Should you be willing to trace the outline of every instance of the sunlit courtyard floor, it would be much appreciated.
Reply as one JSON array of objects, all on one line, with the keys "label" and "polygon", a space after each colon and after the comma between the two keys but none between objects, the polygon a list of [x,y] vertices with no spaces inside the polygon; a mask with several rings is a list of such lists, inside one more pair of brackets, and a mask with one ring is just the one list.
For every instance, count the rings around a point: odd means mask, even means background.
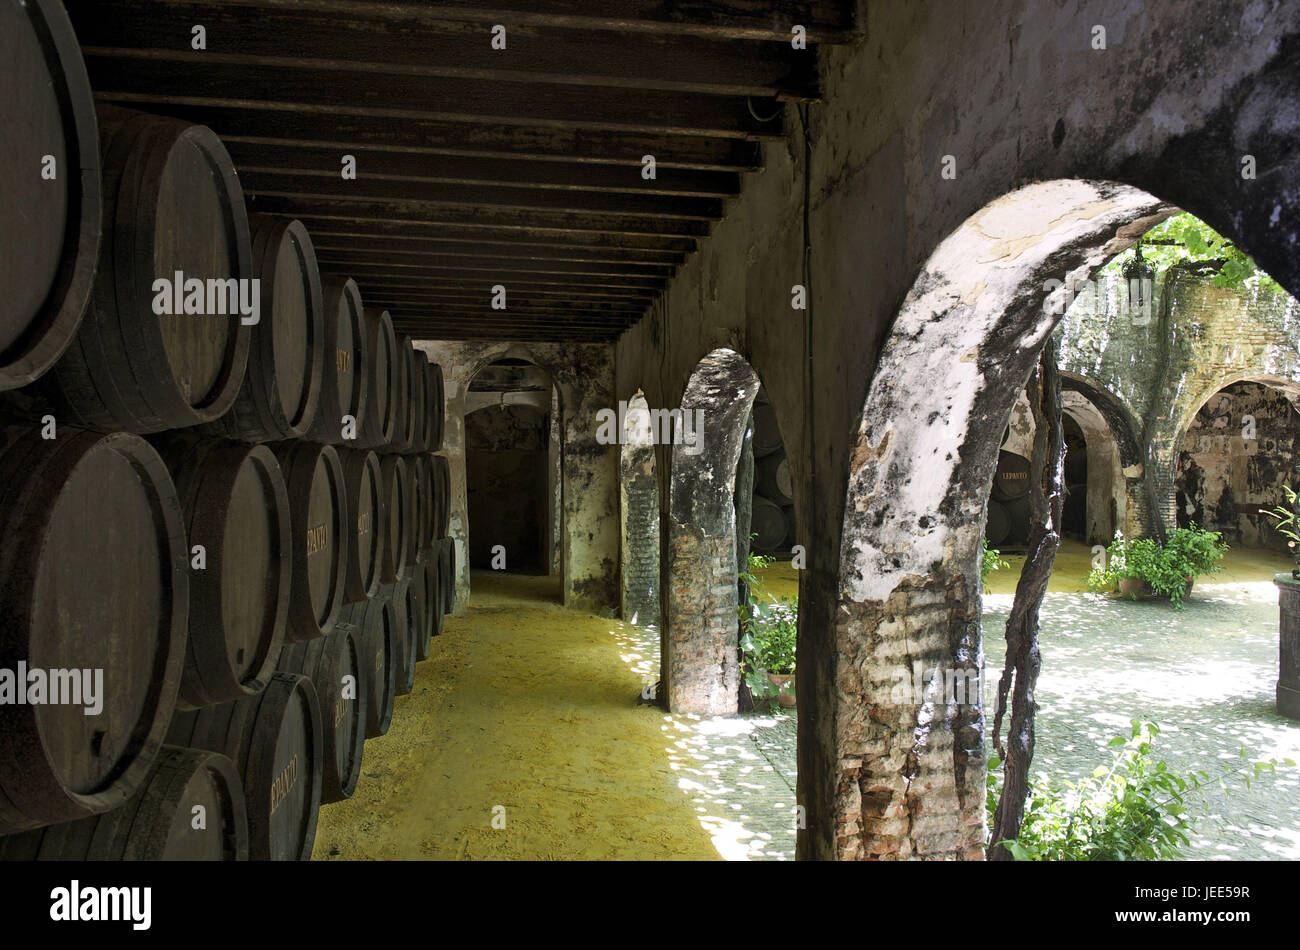
[{"label": "sunlit courtyard floor", "polygon": [[[1300,763],[1300,723],[1276,715],[1273,701],[1278,669],[1278,598],[1271,577],[1292,567],[1287,559],[1253,551],[1230,552],[1225,573],[1199,581],[1183,612],[1158,599],[1138,602],[1059,590],[1086,573],[1087,548],[1067,546],[1065,564],[1048,593],[1042,616],[1042,671],[1039,686],[1035,770],[1059,779],[1077,780],[1110,761],[1109,738],[1128,733],[1131,719],[1153,720],[1162,728],[1154,750],[1171,765],[1216,773],[1220,764],[1238,760],[1242,745],[1253,760],[1290,757]],[[1210,859],[1300,859],[1300,768],[1290,768],[1225,798],[1216,788],[1205,800],[1206,817],[1198,823],[1188,857]],[[1004,624],[1012,601],[1013,571],[1006,571],[997,586],[1007,592],[985,595],[986,709],[991,720],[992,692],[1004,658]]]},{"label": "sunlit courtyard floor", "polygon": [[[713,719],[671,715],[636,698],[658,676],[658,632],[562,608],[555,578],[477,574],[467,615],[450,619],[429,660],[419,666],[414,693],[399,698],[390,734],[367,742],[360,785],[352,799],[322,808],[315,859],[461,858],[466,859],[792,859],[795,845],[796,714],[762,714]],[[1273,708],[1278,656],[1276,590],[1269,579],[1290,563],[1258,552],[1232,552],[1226,572],[1197,587],[1182,613],[1159,601],[1131,602],[1081,592],[1089,549],[1066,543],[1044,608],[1036,770],[1060,779],[1078,779],[1111,760],[1105,743],[1136,718],[1156,721],[1162,729],[1156,749],[1172,765],[1213,771],[1216,763],[1234,760],[1243,744],[1254,759],[1300,757],[1300,724],[1278,717]],[[1300,858],[1300,769],[1290,769],[1229,797],[1210,795],[1189,856],[1207,858]],[[983,602],[988,688],[1002,666],[1003,627],[1019,562],[999,575]],[[797,595],[798,571],[780,562],[765,572],[770,594]]]}]

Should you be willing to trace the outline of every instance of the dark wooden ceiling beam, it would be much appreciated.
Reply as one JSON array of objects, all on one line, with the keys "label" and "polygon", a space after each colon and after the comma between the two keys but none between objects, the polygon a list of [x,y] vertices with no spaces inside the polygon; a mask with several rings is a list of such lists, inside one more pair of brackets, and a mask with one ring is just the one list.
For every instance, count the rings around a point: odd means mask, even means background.
[{"label": "dark wooden ceiling beam", "polygon": [[[508,313],[523,319],[544,318],[558,314],[579,317],[602,318],[637,321],[644,314],[646,307],[619,307],[607,309],[590,307],[569,301],[553,301],[547,304],[526,304],[512,299]],[[366,305],[399,312],[415,310],[443,309],[476,313],[491,316],[499,315],[501,311],[491,311],[482,298],[458,297],[387,297],[372,294],[364,298]]]},{"label": "dark wooden ceiling beam", "polygon": [[392,252],[361,247],[347,250],[317,249],[317,261],[337,267],[360,265],[391,266],[395,272],[432,269],[489,273],[500,272],[503,280],[514,274],[566,274],[578,277],[652,277],[668,280],[676,274],[674,265],[632,265],[620,262],[594,262],[523,259],[493,256],[484,257],[456,256],[421,253],[397,256]]},{"label": "dark wooden ceiling beam", "polygon": [[435,241],[417,238],[403,239],[385,236],[361,234],[336,234],[311,228],[312,244],[319,250],[346,252],[356,249],[387,252],[394,255],[437,254],[460,258],[467,257],[505,256],[515,260],[584,262],[593,263],[616,263],[633,267],[642,266],[681,265],[686,255],[677,252],[633,249],[568,248],[522,244],[452,241]]},{"label": "dark wooden ceiling beam", "polygon": [[[643,297],[603,297],[599,296],[579,297],[565,290],[515,287],[507,297],[510,309],[551,311],[571,307],[575,312],[612,313],[643,313],[652,301]],[[476,307],[487,304],[489,293],[480,283],[464,287],[452,286],[385,286],[360,284],[366,305],[390,302],[414,303],[442,301]]]},{"label": "dark wooden ceiling beam", "polygon": [[484,33],[495,24],[556,28],[613,30],[630,33],[699,36],[722,40],[749,39],[789,42],[794,24],[805,26],[810,42],[832,43],[851,42],[862,35],[862,0],[702,0],[690,3],[666,3],[662,0],[531,0],[455,0],[437,4],[419,0],[205,0],[209,8],[251,8],[281,12],[317,12],[364,21],[378,19],[415,24],[453,20],[485,24]]},{"label": "dark wooden ceiling beam", "polygon": [[666,287],[668,278],[630,276],[623,274],[595,275],[537,271],[508,271],[501,267],[474,268],[451,265],[408,265],[350,260],[343,261],[326,258],[320,261],[321,266],[337,271],[346,271],[356,279],[365,276],[378,283],[386,283],[388,278],[399,278],[406,274],[416,278],[423,276],[448,276],[481,281],[487,289],[499,284],[508,288],[515,279],[539,286],[568,286],[578,281],[585,287],[658,291]]},{"label": "dark wooden ceiling beam", "polygon": [[[396,275],[379,275],[364,269],[353,271],[346,267],[324,265],[321,270],[355,278],[363,293],[369,290],[429,288],[433,289],[452,288],[474,294],[490,295],[492,285],[500,282],[478,276],[459,275],[454,272],[429,271],[422,274]],[[607,286],[572,279],[564,280],[541,280],[521,275],[507,284],[508,289],[531,291],[536,290],[549,290],[559,294],[570,295],[575,299],[623,299],[644,300],[647,304],[658,296],[659,287]]]},{"label": "dark wooden ceiling beam", "polygon": [[644,179],[641,164],[580,164],[557,160],[506,159],[452,155],[434,155],[361,148],[342,149],[235,141],[224,143],[241,172],[246,169],[295,174],[315,174],[324,171],[339,177],[342,154],[352,154],[359,177],[444,184],[471,185],[502,184],[514,187],[661,196],[726,198],[740,195],[740,174],[688,169],[656,168],[654,179]]},{"label": "dark wooden ceiling beam", "polygon": [[680,135],[731,138],[774,138],[784,135],[784,112],[778,101],[654,91],[633,94],[626,90],[595,92],[590,88],[533,82],[480,82],[472,80],[345,72],[325,74],[280,66],[248,66],[208,62],[179,64],[149,59],[128,60],[89,53],[85,58],[93,90],[105,100],[138,104],[210,104],[244,107],[266,102],[327,114],[367,115],[402,120],[424,118],[471,124],[496,124],[631,132],[662,136]]},{"label": "dark wooden ceiling beam", "polygon": [[487,229],[458,225],[417,221],[356,220],[304,212],[301,219],[313,236],[380,237],[397,242],[420,244],[481,244],[505,247],[527,247],[554,248],[561,251],[687,255],[696,249],[695,239],[639,235],[605,234],[573,235],[541,229],[520,228],[515,230]]},{"label": "dark wooden ceiling beam", "polygon": [[659,136],[640,133],[544,128],[506,124],[482,125],[405,117],[402,121],[336,112],[327,114],[270,102],[249,103],[245,108],[199,102],[186,104],[152,103],[147,110],[210,126],[227,143],[248,142],[348,150],[366,146],[418,154],[445,154],[563,161],[584,164],[619,163],[639,171],[643,155],[654,154],[659,169],[672,168],[729,171],[757,170],[761,165],[761,145],[753,141],[697,136]]},{"label": "dark wooden ceiling beam", "polygon": [[461,185],[381,178],[369,175],[359,167],[357,180],[345,180],[334,170],[313,174],[249,168],[240,168],[240,182],[246,194],[285,197],[331,198],[355,202],[399,202],[406,205],[494,207],[520,211],[542,211],[581,215],[615,215],[653,218],[659,220],[715,221],[723,217],[722,199],[672,197],[601,192],[584,193],[565,190],[549,190],[499,185]]},{"label": "dark wooden ceiling beam", "polygon": [[598,213],[579,213],[536,209],[529,211],[496,207],[465,205],[460,206],[375,200],[369,201],[334,198],[313,194],[303,196],[249,195],[250,210],[305,218],[317,214],[376,221],[463,225],[477,228],[522,231],[547,230],[557,235],[589,237],[603,235],[655,235],[677,237],[697,237],[709,234],[709,223],[705,221]]},{"label": "dark wooden ceiling beam", "polygon": [[[166,59],[177,62],[222,62],[247,65],[272,64],[327,71],[350,70],[493,81],[525,81],[538,79],[556,83],[724,95],[777,96],[785,100],[813,100],[819,96],[815,49],[795,50],[788,41],[742,42],[677,34],[663,35],[514,24],[508,28],[506,50],[492,49],[483,23],[432,19],[413,24],[375,16],[359,20],[319,11],[275,11],[249,5],[215,7],[206,0],[65,0],[84,48],[98,56]],[[198,22],[205,26],[207,49],[190,49],[191,29]]]}]

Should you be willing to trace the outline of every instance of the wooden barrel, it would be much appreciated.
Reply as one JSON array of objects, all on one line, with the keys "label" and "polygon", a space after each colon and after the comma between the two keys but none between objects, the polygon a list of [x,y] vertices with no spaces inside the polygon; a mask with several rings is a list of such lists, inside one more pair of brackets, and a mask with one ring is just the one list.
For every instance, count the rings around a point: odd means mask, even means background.
[{"label": "wooden barrel", "polygon": [[396,336],[397,346],[394,364],[396,372],[395,388],[396,406],[393,435],[384,451],[391,452],[405,452],[410,451],[413,421],[412,411],[412,382],[410,378],[412,366],[408,351],[410,340],[408,335],[400,334]]},{"label": "wooden barrel", "polygon": [[409,452],[422,452],[427,450],[426,439],[428,432],[428,380],[425,368],[427,360],[422,352],[412,346],[408,353],[410,364],[411,412]]},{"label": "wooden barrel", "polygon": [[90,295],[99,250],[102,214],[98,131],[91,91],[78,42],[62,5],[55,0],[0,4],[0,129],[0,168],[5,170],[4,198],[0,203],[0,350],[0,391],[26,386],[46,372],[63,353],[79,327]]},{"label": "wooden barrel", "polygon": [[985,536],[989,544],[995,547],[1005,541],[1009,533],[1010,524],[1006,510],[1000,502],[990,499],[987,506],[987,510],[985,530]]},{"label": "wooden barrel", "polygon": [[425,366],[429,396],[429,409],[426,419],[426,436],[424,442],[424,450],[431,452],[441,451],[443,443],[445,410],[445,388],[441,365],[426,361]]},{"label": "wooden barrel", "polygon": [[780,550],[787,540],[787,526],[785,514],[777,503],[756,494],[752,499],[751,520],[751,532],[756,535],[753,546],[759,552]]},{"label": "wooden barrel", "polygon": [[302,642],[327,634],[335,621],[344,598],[345,576],[347,568],[349,517],[342,467],[336,450],[331,446],[299,441],[271,443],[282,468],[289,496],[292,538],[292,574],[290,604],[285,639],[290,642]]},{"label": "wooden barrel", "polygon": [[355,445],[364,424],[368,393],[366,385],[370,356],[366,341],[363,304],[356,282],[328,274],[322,277],[322,291],[324,307],[324,364],[317,415],[308,432],[308,439],[324,444]]},{"label": "wooden barrel", "polygon": [[432,542],[432,517],[434,500],[432,496],[432,464],[427,453],[404,455],[411,488],[412,513],[412,537],[413,559]]},{"label": "wooden barrel", "polygon": [[386,538],[382,548],[381,569],[382,582],[386,584],[394,583],[408,573],[408,567],[412,552],[412,541],[411,492],[408,469],[403,457],[396,455],[384,455],[380,461],[383,489],[385,530]]},{"label": "wooden barrel", "polygon": [[340,619],[360,631],[358,640],[361,669],[361,694],[364,698],[365,738],[375,738],[386,733],[391,723],[396,692],[396,679],[397,667],[395,661],[396,639],[398,632],[392,601],[382,592],[369,600],[346,605]]},{"label": "wooden barrel", "polygon": [[291,582],[291,530],[289,497],[279,464],[269,448],[225,440],[201,440],[186,432],[157,438],[155,443],[173,476],[184,513],[190,548],[190,601],[188,645],[177,708],[190,709],[253,695],[265,688],[280,652],[289,606]]},{"label": "wooden barrel", "polygon": [[430,457],[433,465],[433,525],[435,538],[442,538],[448,536],[451,504],[451,487],[449,465],[447,458],[441,455],[434,455]]},{"label": "wooden barrel", "polygon": [[395,695],[408,695],[413,689],[416,665],[423,624],[420,601],[421,586],[414,585],[415,575],[414,570],[411,575],[385,587],[379,596],[391,601],[395,634],[393,640],[393,665],[395,669]]},{"label": "wooden barrel", "polygon": [[254,293],[251,245],[243,195],[231,159],[217,136],[208,127],[101,105],[98,110],[103,152],[104,220],[100,258],[89,305],[73,342],[37,386],[60,418],[94,429],[150,433],[212,422],[229,411],[243,382],[248,359],[254,310],[260,307],[260,296]]},{"label": "wooden barrel", "polygon": [[[14,427],[0,430],[0,666],[26,688],[10,693],[0,718],[0,835],[104,812],[123,804],[140,786],[155,757],[175,704],[184,661],[189,602],[189,573],[181,506],[164,462],[147,442],[126,432],[108,435],[61,427],[57,439],[44,440],[38,431]],[[44,680],[44,696],[31,689]]]},{"label": "wooden barrel", "polygon": [[263,442],[304,436],[316,419],[324,360],[324,314],[321,281],[313,246],[305,227],[298,220],[264,215],[251,215],[253,268],[260,283],[261,306],[260,323],[253,328],[246,375],[233,406],[222,418],[206,427],[209,432],[252,442]]},{"label": "wooden barrel", "polygon": [[253,860],[307,860],[311,856],[321,799],[323,772],[323,731],[318,697],[310,679],[302,675],[275,673],[262,694],[177,715],[168,733],[168,743],[222,753],[232,760],[244,786],[249,832],[249,857]]},{"label": "wooden barrel", "polygon": [[364,315],[367,348],[370,357],[365,382],[367,389],[367,408],[357,443],[359,447],[384,448],[391,442],[396,422],[397,401],[394,394],[399,379],[394,366],[399,352],[390,314],[387,310],[366,307]]},{"label": "wooden barrel", "polygon": [[350,623],[338,622],[328,635],[311,642],[286,645],[279,659],[279,670],[308,676],[316,690],[321,710],[323,730],[323,758],[322,803],[330,803],[351,797],[359,777],[365,738],[365,696],[363,692],[359,630]]},{"label": "wooden barrel", "polygon": [[992,497],[1000,501],[1008,501],[1027,495],[1029,488],[1029,459],[1016,453],[1005,451],[999,451],[998,463],[991,491]]},{"label": "wooden barrel", "polygon": [[417,646],[416,661],[425,661],[430,654],[432,637],[440,635],[443,629],[443,615],[440,585],[440,575],[437,561],[436,548],[430,546],[420,553],[417,566],[412,578],[412,582],[419,599],[423,623]]},{"label": "wooden barrel", "polygon": [[784,445],[774,409],[769,403],[760,404],[756,402],[753,406],[754,432],[752,442],[754,458],[765,456],[782,449]]},{"label": "wooden barrel", "polygon": [[792,492],[792,484],[788,458],[784,451],[779,451],[758,460],[755,464],[753,492],[781,505],[789,504],[793,501]]},{"label": "wooden barrel", "polygon": [[341,462],[346,492],[348,514],[347,559],[344,601],[351,602],[367,599],[375,595],[381,584],[383,548],[387,534],[382,474],[379,458],[373,451],[339,448],[338,452]]},{"label": "wooden barrel", "polygon": [[444,615],[453,613],[455,602],[456,551],[454,539],[443,537],[439,542],[440,579],[442,599],[442,611]]},{"label": "wooden barrel", "polygon": [[163,745],[140,790],[124,804],[105,814],[0,838],[0,860],[126,860],[130,861],[177,860],[247,860],[249,849],[248,828],[243,784],[232,762],[225,756],[214,752]]}]

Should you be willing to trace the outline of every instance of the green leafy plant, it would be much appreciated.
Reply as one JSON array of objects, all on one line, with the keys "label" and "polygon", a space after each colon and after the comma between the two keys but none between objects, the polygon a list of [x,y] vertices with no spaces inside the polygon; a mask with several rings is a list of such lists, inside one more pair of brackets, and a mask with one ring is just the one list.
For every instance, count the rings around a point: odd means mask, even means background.
[{"label": "green leafy plant", "polygon": [[1198,576],[1215,573],[1222,570],[1221,559],[1228,548],[1220,533],[1201,529],[1194,525],[1174,530],[1162,546],[1153,539],[1126,539],[1119,531],[1107,550],[1105,566],[1093,568],[1086,579],[1086,586],[1093,592],[1114,592],[1120,581],[1131,579],[1145,581],[1156,595],[1168,598],[1175,607],[1180,609],[1189,581]]},{"label": "green leafy plant", "polygon": [[[746,571],[739,576],[747,581],[748,601],[738,607],[745,680],[756,701],[767,700],[770,709],[774,709],[780,690],[768,677],[769,673],[778,675],[794,673],[797,636],[798,598],[775,598],[766,594],[759,572],[774,562],[772,557],[751,553],[748,558]],[[793,683],[783,687],[787,695],[794,695]]]},{"label": "green leafy plant", "polygon": [[[989,845],[1009,848],[1016,860],[1166,860],[1181,857],[1198,818],[1188,809],[1215,779],[1207,771],[1176,772],[1152,754],[1153,743],[1160,730],[1156,723],[1133,720],[1130,735],[1114,737],[1108,745],[1115,750],[1111,766],[1101,766],[1089,777],[1058,789],[1040,776],[1034,776],[1018,838]],[[1275,773],[1278,765],[1295,766],[1293,759],[1251,762],[1242,747],[1239,762],[1224,765],[1216,783],[1226,793],[1239,780],[1247,790],[1262,776]],[[986,802],[990,815],[997,806],[999,761],[990,760]]]},{"label": "green leafy plant", "polygon": [[1187,212],[1180,212],[1143,234],[1136,245],[1108,262],[1101,272],[1114,276],[1120,276],[1139,254],[1146,261],[1162,272],[1176,265],[1200,265],[1200,269],[1214,274],[1214,283],[1220,287],[1241,290],[1262,286],[1281,289],[1268,275],[1259,270],[1251,258],[1204,222]]},{"label": "green leafy plant", "polygon": [[984,593],[989,593],[987,582],[988,577],[993,571],[1010,568],[1010,563],[1001,557],[999,550],[990,548],[986,536],[983,540],[981,566],[981,583]]},{"label": "green leafy plant", "polygon": [[1274,519],[1273,529],[1288,539],[1288,548],[1297,562],[1297,568],[1292,571],[1293,577],[1300,578],[1300,534],[1297,529],[1300,529],[1300,524],[1297,520],[1297,509],[1300,496],[1288,486],[1282,486],[1287,500],[1287,506],[1275,506],[1272,510],[1260,509],[1259,513]]}]

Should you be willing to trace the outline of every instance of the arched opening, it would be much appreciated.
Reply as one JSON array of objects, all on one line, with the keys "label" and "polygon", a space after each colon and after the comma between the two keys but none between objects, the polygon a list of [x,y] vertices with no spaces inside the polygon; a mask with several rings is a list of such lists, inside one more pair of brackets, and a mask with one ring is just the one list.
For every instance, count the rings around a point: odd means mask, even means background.
[{"label": "arched opening", "polygon": [[1284,499],[1284,488],[1297,486],[1297,463],[1300,459],[1300,416],[1293,402],[1300,388],[1295,382],[1271,383],[1258,380],[1240,380],[1224,386],[1203,402],[1184,431],[1178,447],[1175,510],[1178,527],[1197,526],[1222,533],[1225,540],[1235,546],[1288,553],[1287,538],[1272,529],[1272,521],[1260,511],[1272,508]]},{"label": "arched opening", "polygon": [[467,515],[469,520],[468,557],[470,569],[549,576],[559,572],[560,497],[558,421],[558,394],[547,371],[525,360],[508,357],[486,365],[471,379],[467,395],[465,422]]},{"label": "arched opening", "polygon": [[[863,697],[857,708],[841,712],[845,724],[817,739],[832,744],[809,759],[833,763],[831,820],[818,826],[834,836],[801,843],[801,855],[981,858],[984,848],[985,721],[979,688],[957,701],[944,683],[979,681],[983,664],[978,567],[985,507],[1004,430],[1043,346],[1065,309],[1063,288],[1084,279],[1171,211],[1155,197],[1125,185],[1071,180],[1034,184],[1006,195],[977,212],[938,246],[905,299],[873,376],[854,447],[842,541],[835,680],[837,695]],[[915,688],[899,693],[900,677]]]},{"label": "arched opening", "polygon": [[671,450],[666,594],[667,610],[661,640],[661,674],[666,703],[671,712],[726,716],[737,711],[739,681],[736,510],[736,473],[759,380],[747,361],[733,350],[719,349],[706,354],[689,378],[677,414]]},{"label": "arched opening", "polygon": [[[977,550],[985,498],[995,471],[1000,438],[1021,389],[1064,310],[1064,288],[1083,280],[1173,212],[1158,199],[1128,186],[1084,181],[1054,181],[1028,186],[988,204],[938,246],[902,306],[870,388],[853,456],[843,540],[837,690],[866,697],[849,730],[840,730],[828,760],[835,763],[834,838],[808,841],[812,853],[849,857],[874,856],[980,858],[984,854],[985,703],[987,682],[957,699],[945,684],[979,675],[983,662]],[[1075,463],[1089,500],[1081,519],[1084,532],[1095,534],[1114,523],[1144,521],[1133,487],[1158,449],[1147,430],[1139,457],[1127,426],[1116,424],[1115,402],[1103,389],[1066,377],[1063,414],[1082,442],[1086,469]],[[1118,288],[1126,313],[1142,309],[1132,285]],[[893,690],[903,657],[918,671],[902,670],[909,691]],[[1168,675],[1177,664],[1162,654],[1166,667],[1146,675]],[[1121,512],[1117,467],[1123,477],[1125,509]],[[1164,325],[1155,322],[1153,338],[1162,346]],[[1100,720],[1094,707],[1077,713]],[[1154,385],[1167,383],[1156,366]]]},{"label": "arched opening", "polygon": [[626,405],[620,454],[620,492],[622,569],[621,576],[621,615],[625,621],[644,627],[658,626],[660,618],[660,504],[655,452],[655,435],[649,408],[643,393],[639,390]]}]

